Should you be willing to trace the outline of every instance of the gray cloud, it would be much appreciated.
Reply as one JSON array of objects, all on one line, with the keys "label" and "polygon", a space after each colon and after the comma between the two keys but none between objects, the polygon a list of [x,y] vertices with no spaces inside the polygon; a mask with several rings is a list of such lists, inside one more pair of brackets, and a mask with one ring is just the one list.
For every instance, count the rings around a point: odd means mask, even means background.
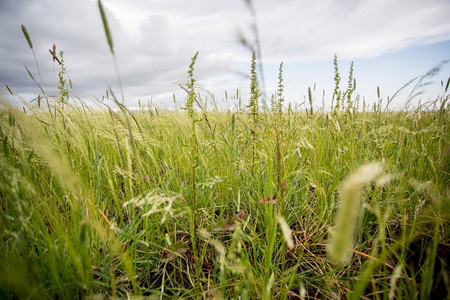
[{"label": "gray cloud", "polygon": [[[248,66],[250,53],[238,43],[237,31],[241,30],[251,39],[249,27],[251,18],[243,0],[217,1],[204,0],[190,1],[181,0],[165,1],[135,1],[103,0],[112,31],[120,74],[123,82],[126,99],[131,106],[139,98],[146,100],[153,96],[155,101],[168,101],[172,92],[184,98],[183,92],[173,82],[186,80],[190,58],[199,50],[200,54],[195,71],[197,79],[214,92],[222,93],[225,89],[233,91],[237,88],[247,89],[248,83],[241,77],[232,76]],[[264,61],[270,63],[277,63],[282,60],[288,63],[329,60],[335,52],[343,58],[374,57],[411,46],[450,40],[450,22],[445,14],[450,10],[450,2],[444,0],[380,1],[368,0],[324,1],[260,0],[255,2],[258,28],[261,36]],[[27,65],[37,78],[33,57],[21,32],[20,25],[26,26],[30,34],[46,87],[50,93],[56,93],[55,80],[59,68],[54,66],[48,51],[55,42],[58,51],[63,49],[66,68],[81,98],[101,97],[109,84],[117,90],[117,83],[113,61],[108,49],[96,1],[90,0],[51,1],[47,0],[1,0],[0,5],[0,32],[2,39],[0,46],[0,82],[8,84],[20,93],[25,93],[31,97],[39,92],[26,73],[23,64]]]}]

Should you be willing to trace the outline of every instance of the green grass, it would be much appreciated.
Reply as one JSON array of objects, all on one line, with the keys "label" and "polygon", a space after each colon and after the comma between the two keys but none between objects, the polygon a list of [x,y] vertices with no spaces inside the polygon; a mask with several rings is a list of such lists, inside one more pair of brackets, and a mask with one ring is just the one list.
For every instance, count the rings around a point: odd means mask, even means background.
[{"label": "green grass", "polygon": [[[300,295],[311,298],[350,297],[354,293],[376,298],[385,298],[391,293],[400,298],[426,298],[433,293],[449,294],[448,268],[444,254],[448,254],[449,176],[448,148],[450,115],[447,111],[429,112],[345,113],[308,115],[296,112],[282,113],[285,122],[282,179],[285,184],[283,199],[277,192],[277,128],[272,113],[261,114],[256,160],[253,167],[253,135],[248,114],[243,112],[208,112],[209,127],[205,120],[196,123],[197,160],[196,182],[198,241],[194,253],[192,223],[193,210],[192,159],[192,122],[187,113],[165,111],[127,114],[103,110],[85,110],[80,106],[66,106],[64,110],[55,108],[56,113],[38,112],[27,114],[13,107],[6,107],[0,113],[2,149],[0,153],[1,173],[0,185],[1,269],[0,291],[2,298],[71,298],[138,295],[197,297],[285,298]],[[384,183],[374,181],[363,184],[352,246],[345,264],[334,262],[327,253],[328,233],[340,204],[340,186],[347,176],[360,166],[374,161],[382,163]],[[279,223],[280,214],[291,230],[294,246],[288,249]],[[270,203],[259,203],[266,196]],[[391,282],[395,273],[395,290]]]}]

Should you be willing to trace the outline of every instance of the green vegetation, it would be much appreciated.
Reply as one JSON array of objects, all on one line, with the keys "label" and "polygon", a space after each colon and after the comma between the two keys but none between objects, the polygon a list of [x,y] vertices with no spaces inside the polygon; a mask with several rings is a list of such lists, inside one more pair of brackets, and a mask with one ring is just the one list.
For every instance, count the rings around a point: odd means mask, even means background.
[{"label": "green vegetation", "polygon": [[[194,67],[198,52],[193,58],[188,70],[186,111],[164,111],[156,108],[135,112],[129,111],[112,96],[119,109],[94,109],[77,100],[51,104],[44,92],[47,108],[27,105],[27,113],[1,99],[0,122],[1,149],[0,154],[0,297],[4,299],[31,298],[90,299],[131,298],[137,296],[186,298],[297,299],[333,298],[420,299],[449,297],[450,285],[447,261],[449,255],[450,181],[450,123],[448,83],[444,94],[429,106],[403,112],[383,110],[380,98],[371,112],[356,109],[352,64],[346,93],[338,89],[340,77],[335,56],[336,104],[330,113],[312,110],[313,98],[309,89],[311,109],[307,114],[284,106],[282,64],[280,64],[278,89],[272,97],[271,112],[260,110],[255,53],[252,58],[249,106],[232,111],[205,110],[207,100],[195,88]],[[102,14],[112,54],[112,39],[103,13]],[[31,49],[31,39],[22,26]]]},{"label": "green vegetation", "polygon": [[[246,296],[250,298],[281,298],[298,295],[313,297],[351,296],[353,292],[380,297],[393,293],[399,297],[413,298],[448,289],[445,256],[448,252],[449,174],[449,115],[447,111],[425,112],[419,110],[412,112],[338,114],[316,113],[312,116],[297,112],[261,114],[257,151],[254,153],[251,115],[240,112],[207,112],[213,132],[204,120],[199,121],[182,112],[161,112],[129,113],[131,123],[125,114],[66,105],[64,109],[55,105],[56,114],[41,112],[26,114],[14,107],[6,107],[0,112],[2,150],[0,156],[1,170],[1,298],[42,296],[75,298],[98,294],[124,297],[128,294],[179,296]],[[348,260],[342,265],[327,256],[328,230],[333,223],[335,211],[340,209],[341,197],[355,202],[345,218],[355,219],[350,235],[353,239],[350,249],[343,249]],[[374,182],[371,171],[366,181],[359,176],[343,180],[359,166],[378,161]],[[277,220],[280,214],[292,230],[293,247],[287,247]],[[286,127],[279,127],[273,120],[284,123]]]}]

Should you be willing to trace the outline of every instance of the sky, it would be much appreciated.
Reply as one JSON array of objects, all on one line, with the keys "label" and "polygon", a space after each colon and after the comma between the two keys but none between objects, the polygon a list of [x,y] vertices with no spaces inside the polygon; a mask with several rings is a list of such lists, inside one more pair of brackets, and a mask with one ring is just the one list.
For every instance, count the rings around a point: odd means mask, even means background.
[{"label": "sky", "polygon": [[[251,10],[247,0],[102,0],[112,34],[117,65],[122,83],[125,104],[131,108],[139,102],[169,108],[174,108],[173,94],[181,107],[185,103],[186,93],[177,85],[188,80],[187,70],[195,53],[199,52],[194,74],[202,94],[212,93],[221,107],[234,107],[237,102],[232,96],[239,90],[243,103],[247,102],[249,97],[251,50],[240,42],[243,36],[250,46],[256,48],[256,40],[253,28],[257,28],[263,72],[258,74],[262,88],[268,96],[277,91],[279,62],[283,62],[284,93],[286,101],[298,106],[305,102],[309,86],[313,90],[314,107],[330,106],[334,85],[333,55],[337,53],[342,90],[346,89],[350,62],[354,61],[355,93],[368,104],[378,101],[377,86],[384,101],[413,78],[420,77],[400,92],[392,102],[392,108],[404,108],[411,93],[422,92],[410,103],[435,99],[444,93],[441,82],[446,83],[450,75],[450,63],[441,63],[450,59],[450,1],[446,0],[278,0],[253,0]],[[96,103],[110,86],[120,99],[120,91],[113,59],[109,49],[96,0],[0,0],[0,80],[3,97],[7,97],[6,84],[28,102],[41,92],[28,74],[24,66],[40,81],[33,55],[21,30],[21,24],[25,25],[32,41],[45,89],[48,95],[58,95],[57,85],[59,66],[54,63],[48,50],[55,44],[57,52],[63,51],[66,70],[72,84],[71,95],[79,97],[88,103]],[[413,89],[420,78],[440,63],[440,72],[421,81],[427,85]]]}]

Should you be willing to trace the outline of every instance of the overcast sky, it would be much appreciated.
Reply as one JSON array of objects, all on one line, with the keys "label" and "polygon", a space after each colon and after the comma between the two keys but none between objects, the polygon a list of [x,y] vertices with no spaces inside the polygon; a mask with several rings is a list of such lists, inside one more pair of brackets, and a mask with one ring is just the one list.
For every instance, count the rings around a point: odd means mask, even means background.
[{"label": "overcast sky", "polygon": [[[369,102],[376,101],[376,87],[380,86],[382,97],[389,96],[411,79],[424,74],[445,59],[450,59],[450,0],[319,0],[254,0],[254,8],[261,44],[266,90],[269,95],[276,90],[279,62],[284,61],[285,96],[287,100],[297,104],[303,101],[309,87],[316,85],[315,106],[320,107],[325,89],[325,103],[329,104],[333,90],[333,54],[338,55],[342,79],[342,89],[345,89],[350,61],[354,61],[357,92]],[[175,83],[187,81],[187,72],[191,57],[199,50],[195,73],[196,81],[213,93],[219,101],[223,99],[225,90],[229,95],[240,89],[243,102],[248,100],[249,73],[251,53],[238,41],[241,33],[253,44],[254,36],[251,30],[252,16],[244,0],[127,0],[102,0],[111,29],[120,75],[123,82],[125,101],[128,106],[135,106],[139,98],[143,104],[151,100],[154,104],[165,107],[173,106],[172,93],[176,94],[178,101],[184,104],[185,94]],[[77,95],[86,101],[102,97],[109,85],[119,95],[116,73],[106,40],[96,0],[0,0],[0,81],[5,95],[4,82],[29,101],[40,92],[25,70],[24,63],[35,77],[39,78],[32,54],[19,26],[24,23],[30,35],[48,94],[57,94],[56,83],[59,67],[53,64],[49,50],[55,42],[57,51],[64,51],[65,64]],[[426,88],[422,98],[435,97],[442,93],[440,81],[446,81],[450,75],[449,62]],[[395,106],[400,107],[411,90],[412,85],[396,99]]]}]

